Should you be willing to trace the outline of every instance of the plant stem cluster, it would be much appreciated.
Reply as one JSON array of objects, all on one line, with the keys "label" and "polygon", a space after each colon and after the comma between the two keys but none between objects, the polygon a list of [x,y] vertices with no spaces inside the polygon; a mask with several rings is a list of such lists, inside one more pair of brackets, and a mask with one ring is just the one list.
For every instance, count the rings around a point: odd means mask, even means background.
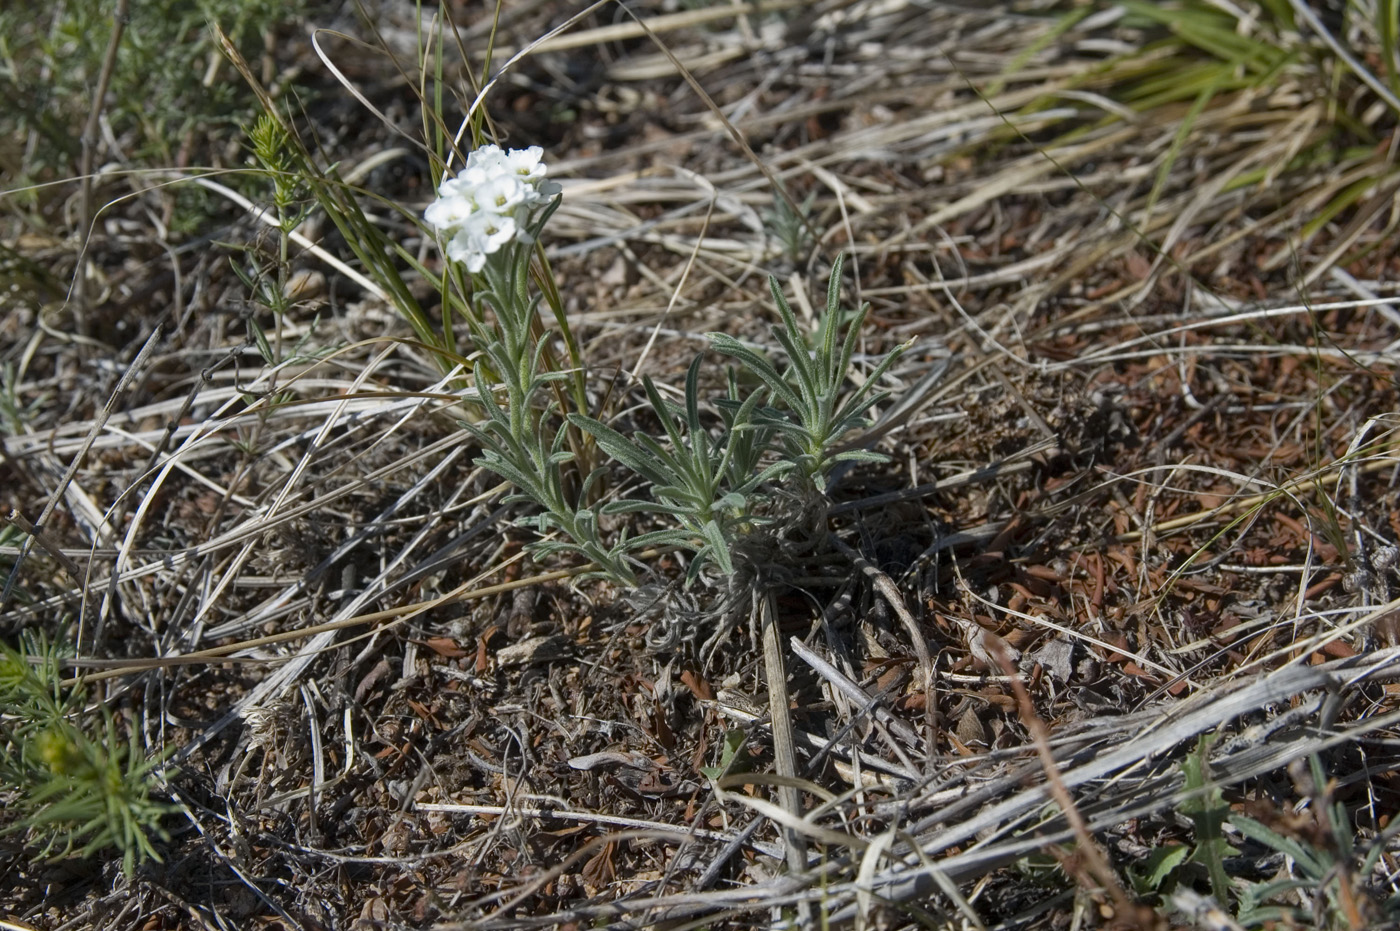
[{"label": "plant stem cluster", "polygon": [[[641,383],[661,433],[625,432],[594,415],[582,391],[565,392],[562,382],[579,383],[576,343],[561,315],[554,314],[576,368],[568,373],[551,364],[551,335],[541,325],[532,280],[553,294],[553,283],[542,261],[531,269],[535,243],[558,201],[543,181],[545,170],[537,148],[503,153],[493,145],[473,152],[461,177],[444,182],[424,218],[447,238],[447,257],[462,262],[471,277],[473,306],[493,311],[492,326],[474,313],[473,333],[479,348],[470,400],[485,416],[467,427],[483,448],[477,463],[510,481],[541,512],[525,519],[544,538],[531,545],[537,556],[571,551],[593,562],[601,575],[632,585],[640,551],[665,548],[691,551],[690,581],[711,569],[728,576],[735,572],[735,547],[758,527],[773,522],[778,497],[806,501],[821,495],[828,473],[841,461],[883,459],[862,449],[839,450],[843,439],[867,425],[868,411],[886,395],[875,386],[907,344],[886,355],[854,391],[845,386],[868,307],[845,315],[840,306],[841,260],[832,268],[824,312],[811,344],[774,279],[769,284],[782,321],[771,329],[784,355],[776,362],[759,349],[722,333],[708,334],[713,349],[739,363],[728,371],[728,396],[707,400],[701,397],[702,356],[691,363],[680,403],[668,400],[649,377]],[[646,484],[646,495],[598,502],[616,463]],[[604,542],[600,516],[638,515],[657,530]],[[522,205],[517,187],[498,192],[500,178],[526,179],[539,198]],[[512,212],[493,214],[491,234],[472,219],[495,209]],[[608,458],[597,464],[579,453],[594,446]]]}]

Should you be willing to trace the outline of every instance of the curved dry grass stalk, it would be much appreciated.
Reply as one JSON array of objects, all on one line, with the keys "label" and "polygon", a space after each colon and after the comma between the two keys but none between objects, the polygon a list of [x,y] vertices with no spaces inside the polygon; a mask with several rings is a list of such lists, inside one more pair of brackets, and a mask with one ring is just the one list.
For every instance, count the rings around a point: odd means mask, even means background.
[{"label": "curved dry grass stalk", "polygon": [[[850,449],[878,443],[896,459],[887,469],[842,472],[824,526],[872,568],[868,583],[839,561],[804,564],[774,616],[796,658],[787,692],[766,690],[740,633],[701,656],[713,617],[675,592],[647,601],[523,566],[501,486],[468,466],[469,438],[450,423],[464,395],[423,343],[390,336],[392,295],[338,254],[334,237],[293,240],[349,285],[282,319],[284,339],[307,356],[266,361],[240,341],[235,288],[217,262],[183,268],[176,285],[112,285],[123,314],[174,288],[182,308],[139,373],[133,346],[98,369],[54,325],[3,347],[18,376],[3,392],[5,504],[32,518],[38,501],[65,502],[24,567],[27,600],[0,615],[9,630],[93,612],[79,670],[153,740],[180,744],[191,773],[184,858],[251,886],[288,925],[348,921],[379,894],[325,882],[326,863],[368,870],[383,890],[408,877],[423,899],[376,900],[396,920],[511,928],[578,922],[755,926],[799,905],[829,923],[885,919],[918,902],[936,921],[991,925],[1017,912],[1017,861],[1094,834],[1120,865],[1144,860],[1157,837],[1182,841],[1183,761],[1201,734],[1220,734],[1204,759],[1231,799],[1317,804],[1279,778],[1291,760],[1316,754],[1357,798],[1358,845],[1394,843],[1365,817],[1393,793],[1393,635],[1400,584],[1384,555],[1395,543],[1393,371],[1400,359],[1389,210],[1394,179],[1372,180],[1375,158],[1303,166],[1326,128],[1329,102],[1294,68],[1273,89],[1240,88],[1158,123],[1121,101],[1104,60],[1142,46],[1143,31],[1110,9],[1068,25],[1030,14],[898,3],[830,4],[780,20],[740,6],[562,30],[545,5],[511,10],[495,54],[513,58],[473,100],[527,144],[546,131],[568,141],[565,204],[551,221],[548,255],[591,365],[652,377],[666,396],[708,329],[763,345],[766,274],[777,273],[799,314],[832,253],[850,252],[873,315],[858,364],[915,335],[923,339],[890,373],[909,388]],[[755,748],[786,698],[794,704],[788,778],[729,776],[715,792],[704,774],[735,729]],[[350,47],[334,56],[346,89],[391,115],[405,74],[375,75]],[[359,141],[324,126],[328,151],[385,185],[389,132]],[[372,214],[410,255],[427,255],[412,218],[424,200],[421,182],[396,193],[408,216]],[[812,227],[793,254],[767,215],[789,194]],[[1012,694],[1019,678],[1049,731],[1039,761]],[[601,375],[587,389],[644,430],[646,413]],[[379,24],[398,59],[414,54],[418,21]],[[569,761],[623,751],[647,766],[575,770]],[[1084,823],[1077,831],[1062,818],[1046,770],[1053,767]],[[986,664],[998,640],[1022,651],[1013,675]],[[134,194],[99,213],[114,223],[165,189]],[[494,25],[477,21],[457,31],[474,55]],[[655,554],[660,582],[685,571],[676,554]],[[102,421],[125,370],[129,393]],[[1355,206],[1314,224],[1344,194]],[[105,171],[98,186],[141,183]],[[712,103],[674,72],[681,62]],[[247,225],[269,223],[245,201]]]}]

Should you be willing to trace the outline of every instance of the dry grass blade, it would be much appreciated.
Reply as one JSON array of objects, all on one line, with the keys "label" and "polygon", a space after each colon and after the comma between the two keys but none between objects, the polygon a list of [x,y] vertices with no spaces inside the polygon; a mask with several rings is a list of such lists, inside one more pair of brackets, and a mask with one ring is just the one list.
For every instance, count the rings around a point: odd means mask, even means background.
[{"label": "dry grass blade", "polygon": [[[775,595],[770,592],[765,594],[755,594],[753,606],[755,623],[759,626],[763,649],[765,680],[768,692],[769,726],[772,737],[777,775],[795,781],[799,774],[790,716],[786,666]],[[779,808],[786,816],[780,821],[784,834],[785,855],[790,871],[799,874],[805,872],[807,865],[804,838],[793,824],[802,821],[801,795],[795,784],[785,783],[778,786]]]},{"label": "dry grass blade", "polygon": [[[143,365],[154,350],[160,335],[160,328],[156,327],[116,386],[107,402],[86,432],[86,436],[59,482],[57,490],[51,494],[33,525],[42,531],[63,497],[67,494],[76,476],[85,463],[93,445],[126,389],[141,371]],[[0,596],[0,610],[9,607],[29,543],[27,540],[18,554],[7,576],[3,592]],[[98,536],[102,536],[103,522],[99,520],[94,529]]]},{"label": "dry grass blade", "polygon": [[836,548],[850,559],[853,565],[871,579],[876,589],[889,604],[909,635],[911,644],[918,659],[921,676],[920,690],[925,697],[925,728],[924,746],[931,753],[937,745],[937,735],[939,730],[934,665],[925,637],[919,625],[905,605],[903,597],[890,577],[869,563],[865,558],[838,539],[833,539]]},{"label": "dry grass blade", "polygon": [[[542,2],[425,8],[390,0],[299,6],[271,22],[241,0],[208,0],[222,29],[191,67],[148,24],[162,2],[135,5],[119,34],[67,3],[38,20],[0,9],[16,92],[3,108],[0,199],[0,532],[4,635],[68,644],[55,694],[82,680],[121,736],[181,755],[171,782],[186,815],[158,845],[166,866],[121,871],[29,857],[44,838],[15,832],[0,924],[245,926],[498,928],[1069,927],[1111,907],[1121,923],[1346,928],[1400,921],[1392,874],[1400,830],[1383,816],[1400,804],[1400,460],[1395,49],[1394,4],[1124,0],[1100,7],[755,2],[703,8]],[[530,249],[525,311],[547,389],[516,411],[533,424],[569,407],[674,466],[783,421],[774,398],[838,342],[851,361],[825,399],[834,407],[890,390],[831,451],[889,457],[842,464],[808,488],[771,477],[718,507],[726,529],[664,538],[675,502],[715,476],[672,485],[587,454],[576,476],[601,547],[631,544],[628,582],[592,577],[577,553],[550,552],[539,510],[478,464],[484,398],[471,381],[502,310],[450,260],[422,211],[470,146],[491,139],[508,149],[540,145],[564,197]],[[817,292],[840,254],[859,272],[835,282],[838,310],[870,303],[848,346],[822,329]],[[63,769],[66,759],[5,708],[0,759]],[[709,350],[712,331],[773,364],[766,388]],[[193,67],[218,119],[173,97]],[[717,538],[731,547],[727,573],[695,557]],[[12,824],[23,787],[4,779],[2,831]],[[753,457],[754,470],[791,468],[771,444]],[[265,143],[286,129],[293,171]],[[755,397],[747,428],[726,419]]]}]

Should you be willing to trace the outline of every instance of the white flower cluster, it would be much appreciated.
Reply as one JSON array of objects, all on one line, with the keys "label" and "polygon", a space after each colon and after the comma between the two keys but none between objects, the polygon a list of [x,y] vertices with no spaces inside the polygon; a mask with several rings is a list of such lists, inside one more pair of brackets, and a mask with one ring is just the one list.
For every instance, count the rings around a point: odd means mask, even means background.
[{"label": "white flower cluster", "polygon": [[511,241],[530,242],[534,236],[529,224],[534,209],[545,204],[561,190],[557,183],[546,180],[547,167],[542,161],[542,150],[539,146],[505,151],[490,143],[471,152],[464,168],[457,177],[444,181],[439,188],[438,197],[425,211],[425,220],[447,240],[447,254],[453,260],[463,262],[471,273],[480,272],[489,256]]}]

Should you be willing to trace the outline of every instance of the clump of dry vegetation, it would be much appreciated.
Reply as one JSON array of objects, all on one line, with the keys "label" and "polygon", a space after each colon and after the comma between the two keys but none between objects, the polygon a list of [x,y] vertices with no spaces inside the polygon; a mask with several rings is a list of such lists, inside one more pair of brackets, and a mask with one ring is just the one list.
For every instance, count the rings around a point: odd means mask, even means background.
[{"label": "clump of dry vegetation", "polygon": [[[13,93],[1,109],[0,218],[0,568],[3,920],[18,927],[516,928],[521,927],[1365,927],[1400,921],[1395,834],[1400,511],[1396,488],[1398,13],[1393,3],[1036,3],[990,8],[904,3],[463,7],[207,4],[222,33],[174,12],[157,22],[70,0],[51,14],[0,13],[0,76],[17,90],[50,84],[50,99]],[[506,287],[447,262],[422,213],[451,164],[489,140],[543,148],[564,195]],[[512,475],[509,454],[536,430],[536,473]],[[169,92],[196,60],[209,97]],[[170,84],[143,109],[133,67]],[[492,393],[513,364],[529,391]],[[808,345],[826,379],[809,399]]]}]

